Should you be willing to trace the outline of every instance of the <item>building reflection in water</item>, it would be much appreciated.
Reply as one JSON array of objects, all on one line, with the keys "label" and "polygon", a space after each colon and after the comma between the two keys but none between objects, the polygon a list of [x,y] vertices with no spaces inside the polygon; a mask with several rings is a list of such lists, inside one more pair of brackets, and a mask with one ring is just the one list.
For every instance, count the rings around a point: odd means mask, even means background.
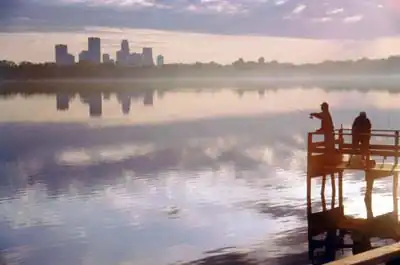
[{"label": "building reflection in water", "polygon": [[109,92],[104,92],[103,95],[104,100],[110,100],[111,96],[111,93]]},{"label": "building reflection in water", "polygon": [[[144,106],[153,106],[154,102],[154,97],[155,91],[146,89],[141,91],[121,92],[115,92],[118,103],[121,104],[121,112],[125,115],[129,114],[131,110],[132,102],[138,102],[138,103],[142,101]],[[103,103],[103,99],[109,101],[112,93],[95,92],[91,93],[78,93],[82,103],[89,105],[89,115],[92,117],[101,117],[103,113],[102,114]],[[56,100],[57,110],[62,111],[69,110],[69,105],[71,100],[74,96],[70,94],[66,93],[56,93]]]},{"label": "building reflection in water", "polygon": [[144,95],[143,104],[146,106],[153,106],[154,95],[154,91],[152,90],[148,90],[150,91],[146,91]]},{"label": "building reflection in water", "polygon": [[80,94],[82,102],[89,105],[89,113],[91,117],[101,117],[102,115],[102,95],[99,91],[98,93],[84,94],[86,95]]},{"label": "building reflection in water", "polygon": [[264,98],[265,94],[265,90],[264,89],[260,89],[259,91],[258,89],[258,93],[260,98]]},{"label": "building reflection in water", "polygon": [[69,94],[65,93],[57,93],[56,96],[56,100],[57,110],[61,111],[65,111],[69,109],[69,105],[71,98],[71,96]]},{"label": "building reflection in water", "polygon": [[131,106],[131,98],[132,98],[130,94],[126,93],[117,93],[117,99],[118,101],[121,105],[121,110],[124,115],[125,115],[129,114]]}]

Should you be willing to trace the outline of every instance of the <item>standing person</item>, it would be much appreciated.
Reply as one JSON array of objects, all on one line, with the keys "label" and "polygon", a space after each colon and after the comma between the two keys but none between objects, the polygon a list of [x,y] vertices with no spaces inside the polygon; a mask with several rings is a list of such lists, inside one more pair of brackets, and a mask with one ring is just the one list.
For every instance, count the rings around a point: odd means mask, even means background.
[{"label": "standing person", "polygon": [[367,151],[368,151],[371,134],[371,130],[372,126],[370,121],[368,117],[367,116],[366,112],[360,112],[353,122],[352,127],[352,141],[353,147],[354,149],[358,149],[360,145],[360,148],[363,160],[364,159],[366,159],[366,155]]},{"label": "standing person", "polygon": [[324,134],[325,147],[328,151],[332,151],[333,150],[335,145],[334,142],[334,128],[333,121],[331,115],[329,111],[329,107],[328,103],[324,102],[321,105],[321,112],[317,113],[312,113],[310,114],[310,118],[316,118],[321,120],[321,128],[316,131]]}]

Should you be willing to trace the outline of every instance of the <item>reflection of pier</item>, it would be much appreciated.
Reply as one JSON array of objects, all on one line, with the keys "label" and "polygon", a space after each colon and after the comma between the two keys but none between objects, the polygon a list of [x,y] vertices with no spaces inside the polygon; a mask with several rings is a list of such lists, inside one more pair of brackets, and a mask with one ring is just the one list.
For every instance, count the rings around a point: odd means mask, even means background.
[{"label": "reflection of pier", "polygon": [[[400,240],[400,226],[398,220],[398,202],[397,198],[398,182],[398,173],[400,169],[398,165],[398,157],[400,156],[399,131],[373,131],[371,141],[377,138],[392,142],[390,144],[379,142],[370,144],[367,156],[366,163],[362,163],[359,150],[354,149],[351,143],[345,141],[352,135],[345,130],[341,129],[335,133],[335,150],[329,154],[325,149],[324,142],[313,141],[317,133],[309,133],[308,138],[307,198],[309,257],[313,264],[323,263],[335,260],[337,250],[349,248],[356,254],[372,249],[370,238],[375,238]],[[343,173],[348,170],[364,171],[366,183],[365,204],[368,218],[355,218],[345,215],[343,197]],[[373,185],[374,181],[382,178],[393,177],[393,211],[385,214],[374,217],[371,204]],[[313,212],[311,197],[312,187],[311,182],[316,179],[322,180],[321,195],[322,208]],[[325,188],[326,176],[330,176],[332,187],[332,194],[331,205],[328,211],[325,201]],[[336,202],[336,184],[338,184],[338,202]],[[352,242],[346,242],[346,235],[350,236]],[[376,158],[383,161],[379,164],[375,163]],[[351,157],[346,160],[346,156]],[[387,163],[387,159],[392,160]]]}]

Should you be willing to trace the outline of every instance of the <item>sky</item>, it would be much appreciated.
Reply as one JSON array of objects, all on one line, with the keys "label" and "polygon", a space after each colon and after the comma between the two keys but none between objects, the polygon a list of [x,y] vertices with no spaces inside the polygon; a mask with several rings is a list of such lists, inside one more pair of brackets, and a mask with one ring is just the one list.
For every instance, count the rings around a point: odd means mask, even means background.
[{"label": "sky", "polygon": [[355,59],[363,57],[380,58],[400,53],[400,40],[397,35],[400,30],[400,0],[200,0],[0,0],[0,59],[41,62],[54,60],[54,45],[58,43],[68,44],[70,51],[75,55],[87,47],[87,36],[99,36],[103,39],[102,47],[104,52],[111,53],[113,58],[122,38],[130,40],[132,50],[139,51],[144,46],[153,46],[155,54],[164,54],[166,62],[182,62],[187,63],[199,61],[208,62],[230,63],[240,57],[246,60],[255,60],[262,55],[267,61],[274,60],[298,63],[331,60]]}]

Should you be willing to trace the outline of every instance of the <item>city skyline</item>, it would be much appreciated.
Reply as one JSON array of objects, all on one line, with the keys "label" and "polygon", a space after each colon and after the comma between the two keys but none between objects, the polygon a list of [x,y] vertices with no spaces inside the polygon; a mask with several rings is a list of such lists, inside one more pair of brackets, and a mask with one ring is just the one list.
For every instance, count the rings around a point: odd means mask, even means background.
[{"label": "city skyline", "polygon": [[75,56],[86,47],[86,39],[90,36],[97,36],[104,40],[103,53],[113,54],[122,39],[130,39],[132,47],[153,47],[156,52],[165,56],[167,63],[172,62],[181,63],[208,62],[229,63],[241,57],[246,60],[255,60],[262,55],[268,62],[273,60],[296,63],[318,62],[326,60],[343,60],[363,58],[383,58],[400,53],[400,39],[398,35],[397,19],[400,12],[400,6],[396,0],[346,1],[342,0],[334,1],[313,2],[282,0],[246,0],[180,1],[142,0],[138,1],[108,0],[76,0],[35,0],[17,1],[5,0],[0,2],[0,59],[16,61],[52,62],[54,45],[58,43],[68,43],[68,51]]},{"label": "city skyline", "polygon": [[257,60],[261,55],[268,61],[274,61],[300,63],[317,63],[326,60],[350,60],[365,57],[373,59],[382,58],[400,54],[400,38],[394,37],[369,41],[339,40],[286,39],[255,36],[228,36],[192,33],[171,32],[147,30],[100,28],[88,28],[83,31],[75,32],[49,32],[45,34],[38,32],[30,32],[0,33],[0,60],[8,60],[17,62],[28,61],[36,63],[54,62],[54,45],[61,43],[68,43],[68,51],[76,56],[81,51],[87,48],[87,39],[91,36],[99,36],[102,40],[102,52],[110,54],[114,54],[120,47],[121,39],[129,39],[132,47],[141,47],[152,46],[159,53],[166,57],[165,63],[194,63],[198,61],[207,62],[213,61],[224,64],[231,63],[241,57],[246,60]]},{"label": "city skyline", "polygon": [[79,62],[89,62],[93,64],[108,63],[129,66],[155,66],[153,65],[162,66],[164,63],[164,56],[160,54],[156,56],[156,63],[154,62],[153,53],[153,47],[142,47],[142,53],[135,52],[131,52],[129,41],[126,39],[122,39],[120,49],[115,52],[115,59],[108,53],[102,53],[102,47],[101,38],[97,37],[88,37],[88,42],[87,49],[79,52],[78,56],[74,56],[73,54],[69,53],[67,44],[56,44],[54,48],[54,62],[58,65],[72,65]]}]

